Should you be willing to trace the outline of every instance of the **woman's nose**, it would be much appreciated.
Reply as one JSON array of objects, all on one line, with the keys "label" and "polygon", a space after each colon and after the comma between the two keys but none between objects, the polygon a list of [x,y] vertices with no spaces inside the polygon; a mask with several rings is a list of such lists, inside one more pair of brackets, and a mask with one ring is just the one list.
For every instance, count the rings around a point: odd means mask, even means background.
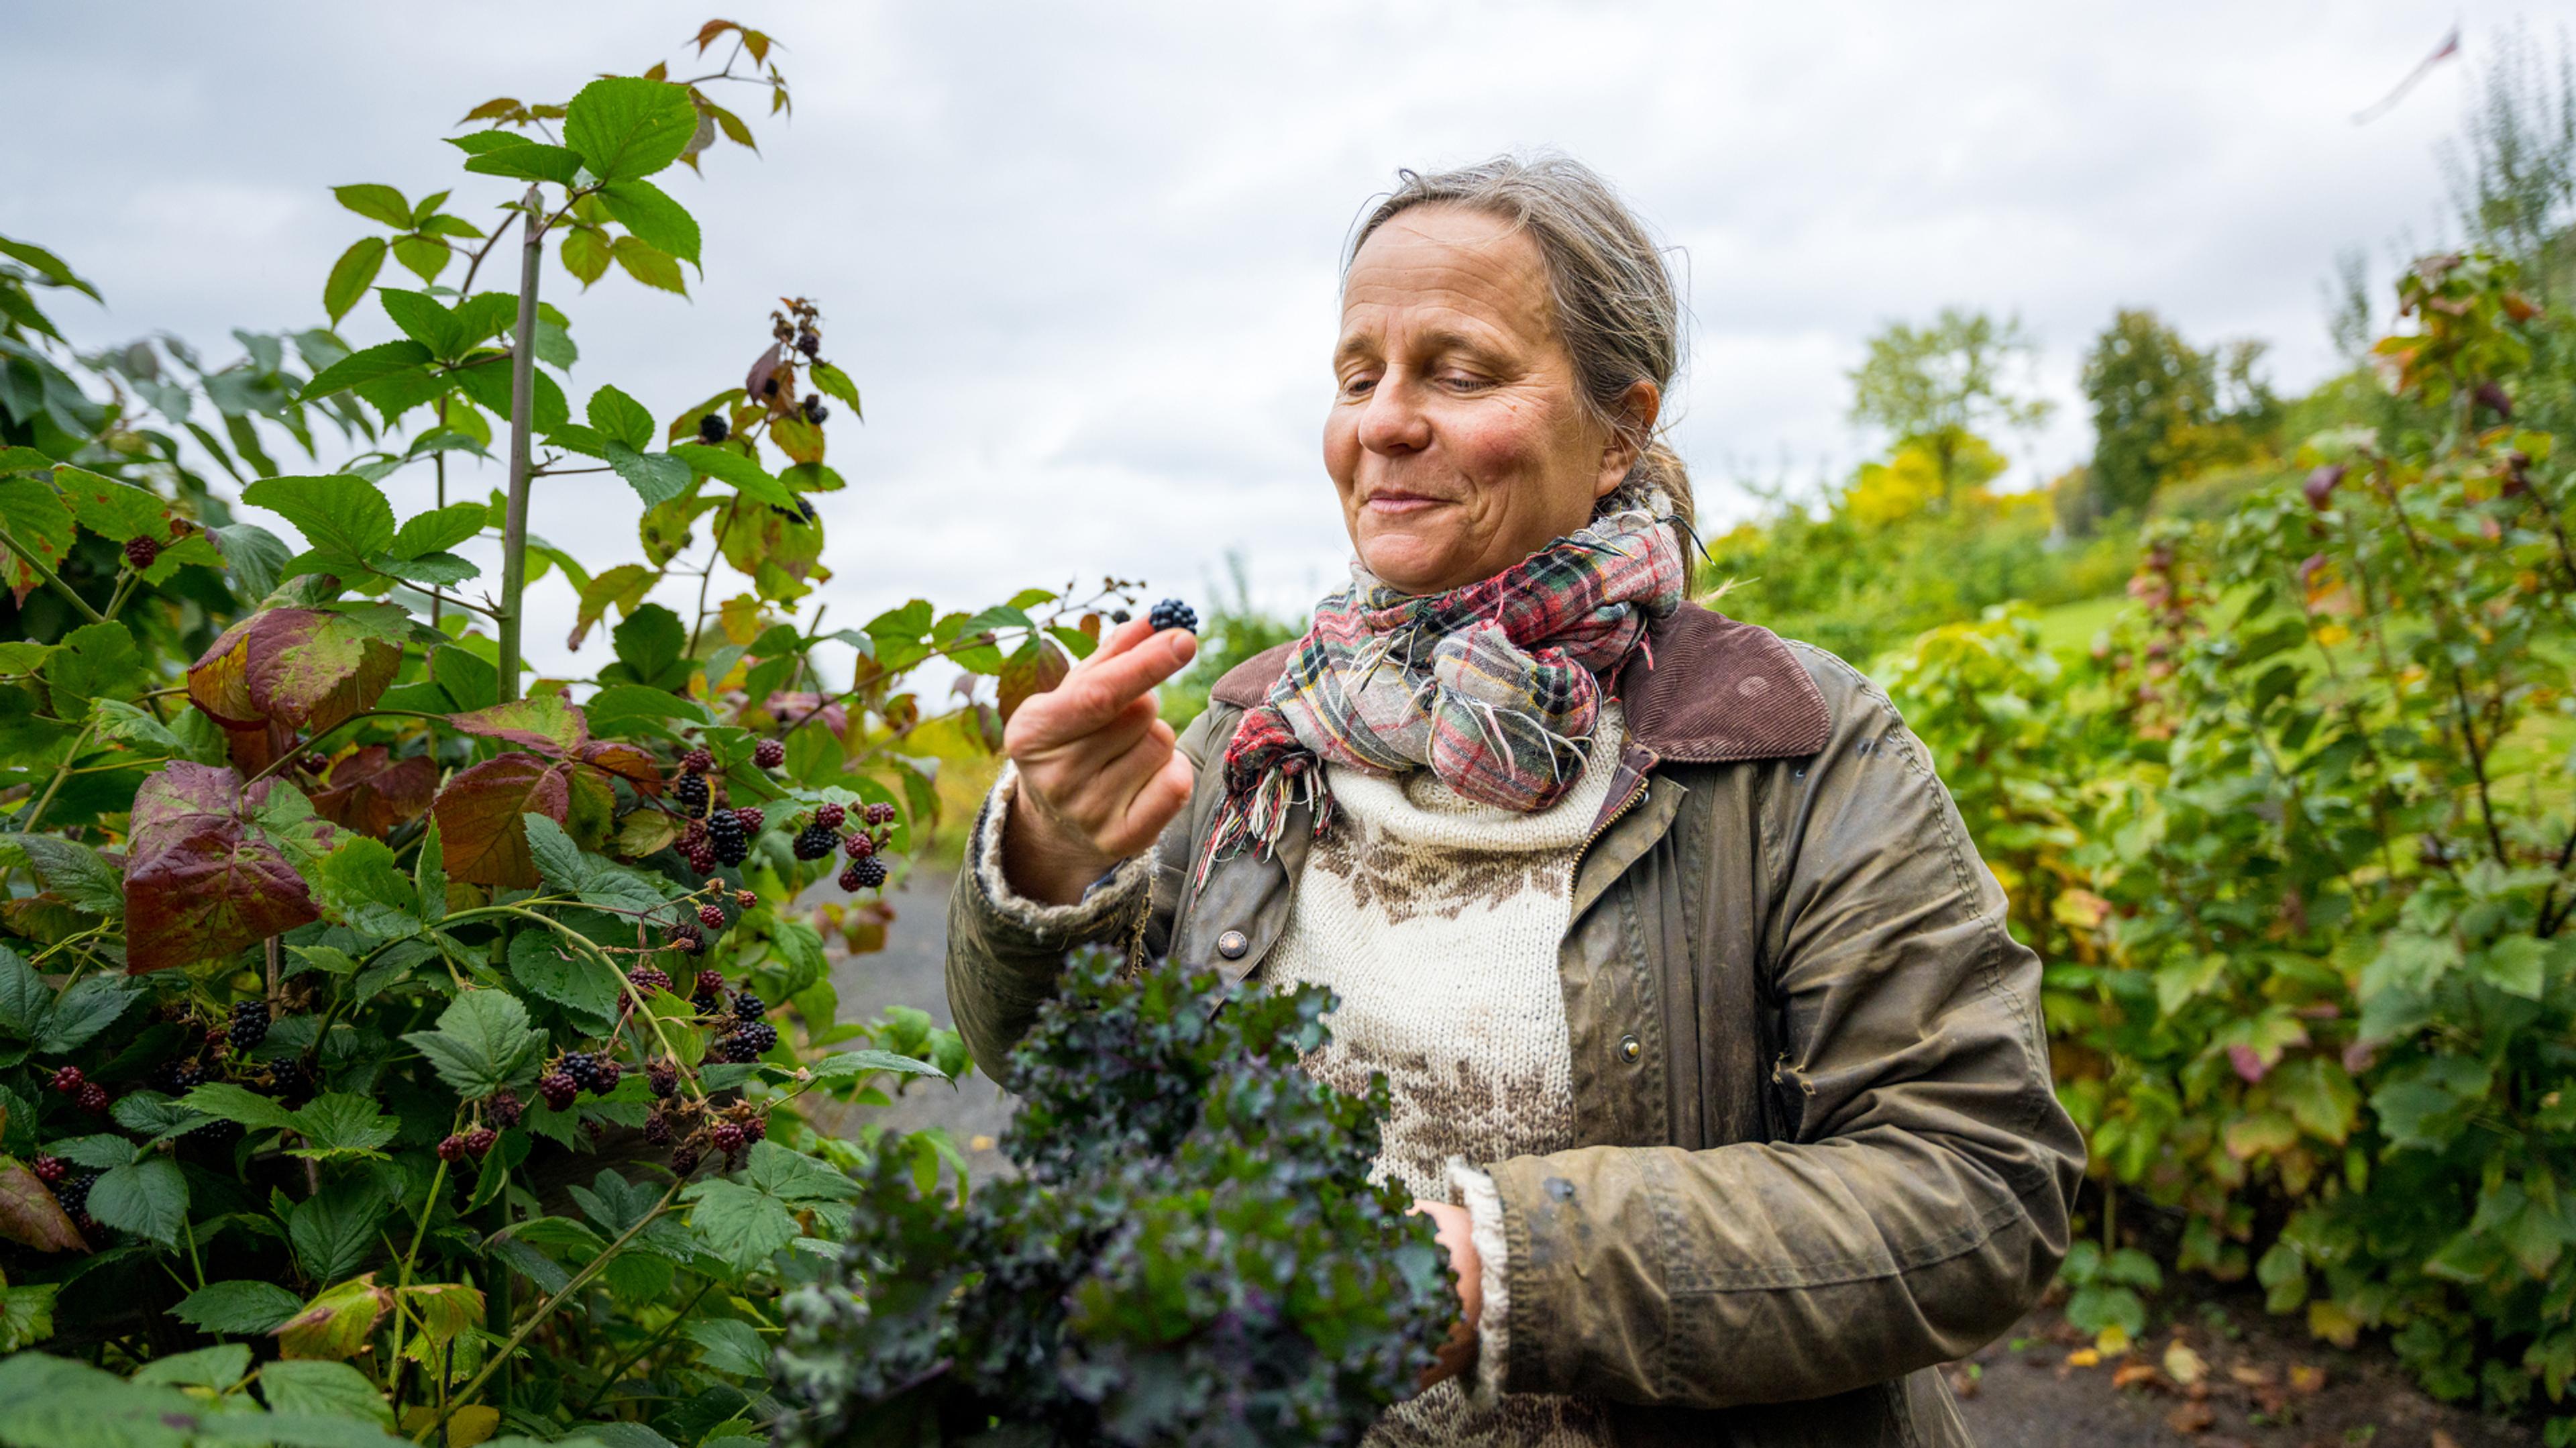
[{"label": "woman's nose", "polygon": [[1430,444],[1430,425],[1417,391],[1409,382],[1389,375],[1372,392],[1361,414],[1358,436],[1363,448],[1384,456],[1420,451]]}]

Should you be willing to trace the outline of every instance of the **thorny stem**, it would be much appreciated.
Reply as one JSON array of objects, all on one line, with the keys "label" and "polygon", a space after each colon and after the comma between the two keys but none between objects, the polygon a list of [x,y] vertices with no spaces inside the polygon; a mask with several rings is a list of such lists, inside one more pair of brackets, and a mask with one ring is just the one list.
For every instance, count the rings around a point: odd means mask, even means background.
[{"label": "thorny stem", "polygon": [[511,432],[507,497],[504,524],[502,594],[497,619],[497,695],[504,704],[521,698],[520,677],[528,497],[532,466],[534,353],[538,282],[542,264],[542,237],[551,220],[539,220],[544,207],[538,186],[531,184],[524,199],[522,271],[511,365]]},{"label": "thorny stem", "polygon": [[675,1179],[660,1199],[632,1226],[571,1277],[564,1287],[544,1300],[509,1339],[487,1356],[484,1367],[448,1400],[412,1440],[417,1443],[428,1443],[458,1406],[472,1402],[483,1385],[503,1363],[512,1359],[529,1336],[565,1302],[587,1285],[644,1230],[668,1211],[686,1179]]},{"label": "thorny stem", "polygon": [[66,584],[55,572],[4,528],[0,528],[0,543],[19,558],[39,579],[69,602],[76,611],[92,624],[106,622],[105,618]]}]

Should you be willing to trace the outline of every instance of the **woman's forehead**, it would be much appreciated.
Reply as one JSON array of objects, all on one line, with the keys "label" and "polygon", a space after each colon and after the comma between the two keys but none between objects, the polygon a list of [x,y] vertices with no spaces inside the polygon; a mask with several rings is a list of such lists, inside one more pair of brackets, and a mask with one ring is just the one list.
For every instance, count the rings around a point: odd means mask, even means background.
[{"label": "woman's forehead", "polygon": [[1385,222],[1359,249],[1344,280],[1343,336],[1424,331],[1472,333],[1484,329],[1533,340],[1549,333],[1549,301],[1542,259],[1528,233],[1505,219],[1453,206],[1435,205],[1408,209]]}]

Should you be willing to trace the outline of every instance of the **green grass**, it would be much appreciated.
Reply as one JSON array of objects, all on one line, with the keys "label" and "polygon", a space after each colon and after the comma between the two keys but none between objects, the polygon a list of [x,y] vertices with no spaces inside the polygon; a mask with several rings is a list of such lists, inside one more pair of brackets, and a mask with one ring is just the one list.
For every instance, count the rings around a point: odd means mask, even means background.
[{"label": "green grass", "polygon": [[2044,646],[2063,659],[2071,661],[2089,655],[2097,637],[2130,602],[2124,594],[2114,594],[2062,604],[2037,611],[2036,620]]}]

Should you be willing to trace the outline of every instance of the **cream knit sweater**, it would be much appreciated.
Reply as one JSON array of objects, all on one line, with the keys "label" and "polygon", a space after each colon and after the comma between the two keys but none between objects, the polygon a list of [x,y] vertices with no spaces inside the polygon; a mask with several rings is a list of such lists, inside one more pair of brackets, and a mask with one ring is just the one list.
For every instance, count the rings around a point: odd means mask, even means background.
[{"label": "cream knit sweater", "polygon": [[[1367,1439],[1370,1448],[1434,1444],[1587,1445],[1609,1442],[1595,1403],[1585,1397],[1506,1393],[1507,1263],[1499,1197],[1480,1163],[1574,1147],[1570,1048],[1558,966],[1577,858],[1612,782],[1625,731],[1618,703],[1606,700],[1582,779],[1548,810],[1528,815],[1465,799],[1425,770],[1395,777],[1342,768],[1330,776],[1337,820],[1309,853],[1284,931],[1263,966],[1264,979],[1280,989],[1316,982],[1337,993],[1332,1039],[1305,1060],[1308,1071],[1344,1091],[1363,1092],[1373,1071],[1388,1075],[1392,1101],[1372,1179],[1396,1181],[1415,1196],[1467,1206],[1483,1271],[1478,1364],[1466,1385],[1454,1379],[1389,1410]],[[1142,888],[1142,872],[1122,869],[1075,906],[1043,907],[1012,892],[1001,874],[1000,834],[1017,777],[1008,768],[994,791],[976,871],[983,889],[1004,912],[1032,926],[1070,932],[1125,909]]]}]

